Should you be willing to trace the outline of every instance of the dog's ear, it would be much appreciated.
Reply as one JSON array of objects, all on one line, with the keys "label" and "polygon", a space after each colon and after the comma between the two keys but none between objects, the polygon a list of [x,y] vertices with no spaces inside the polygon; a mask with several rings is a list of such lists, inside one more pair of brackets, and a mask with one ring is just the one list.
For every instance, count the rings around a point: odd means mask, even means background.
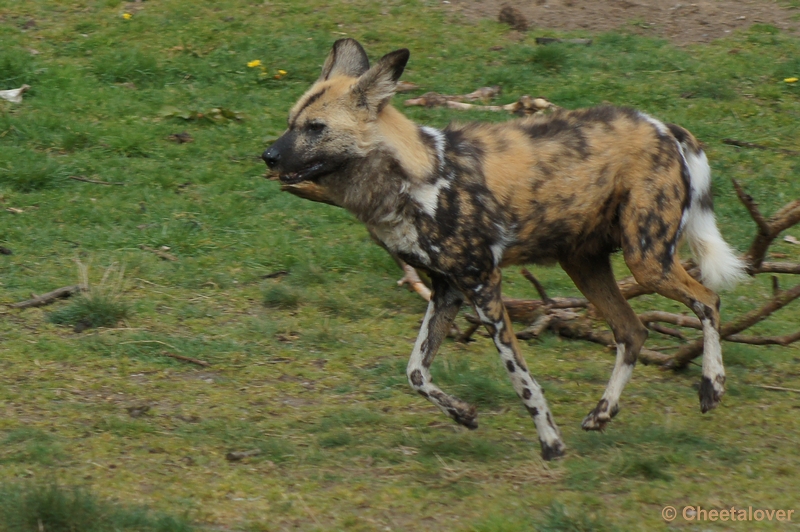
[{"label": "dog's ear", "polygon": [[337,40],[334,44],[324,64],[320,77],[317,81],[324,81],[336,76],[347,76],[357,78],[369,70],[369,60],[362,46],[355,40],[351,38]]},{"label": "dog's ear", "polygon": [[409,49],[400,49],[383,56],[376,65],[363,74],[353,88],[353,93],[357,100],[358,107],[367,107],[371,113],[377,113],[385,106],[396,91],[398,81],[403,72],[410,55]]}]

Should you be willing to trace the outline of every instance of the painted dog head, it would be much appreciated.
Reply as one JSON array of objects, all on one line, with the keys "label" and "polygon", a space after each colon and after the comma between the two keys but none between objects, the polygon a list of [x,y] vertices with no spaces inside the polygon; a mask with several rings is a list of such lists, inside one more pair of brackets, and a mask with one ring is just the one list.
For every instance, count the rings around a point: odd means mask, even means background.
[{"label": "painted dog head", "polygon": [[397,83],[409,58],[409,52],[406,48],[386,54],[371,69],[366,53],[359,43],[351,38],[337,40],[326,60],[319,78],[291,109],[288,120],[288,128],[278,140],[261,155],[273,173],[277,174],[283,185],[296,185],[306,181],[321,183],[330,178],[347,176],[354,165],[358,165],[372,150],[379,135],[375,134],[379,117],[395,92]]}]

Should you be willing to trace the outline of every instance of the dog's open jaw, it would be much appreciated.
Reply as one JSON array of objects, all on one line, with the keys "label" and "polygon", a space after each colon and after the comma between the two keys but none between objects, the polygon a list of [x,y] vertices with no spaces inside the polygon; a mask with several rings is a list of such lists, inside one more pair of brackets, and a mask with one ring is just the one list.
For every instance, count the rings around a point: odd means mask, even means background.
[{"label": "dog's open jaw", "polygon": [[291,185],[297,184],[304,181],[313,180],[334,172],[339,169],[341,165],[337,164],[333,164],[329,162],[320,161],[312,163],[297,171],[284,173],[279,174],[279,179],[282,184]]}]

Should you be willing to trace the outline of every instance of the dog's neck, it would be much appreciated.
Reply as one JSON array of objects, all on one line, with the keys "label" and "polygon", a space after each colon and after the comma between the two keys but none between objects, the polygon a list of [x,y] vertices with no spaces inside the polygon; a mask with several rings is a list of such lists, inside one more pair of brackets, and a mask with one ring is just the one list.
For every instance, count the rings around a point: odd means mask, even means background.
[{"label": "dog's neck", "polygon": [[334,197],[335,203],[347,209],[369,226],[387,225],[413,219],[413,211],[416,206],[409,200],[409,192],[424,184],[435,174],[443,156],[443,139],[439,145],[424,142],[423,135],[435,134],[443,137],[440,132],[431,128],[422,128],[388,104],[381,112],[375,127],[377,137],[372,150],[364,157],[348,164],[341,174],[328,183],[327,188]]},{"label": "dog's neck", "polygon": [[422,140],[419,126],[392,106],[388,104],[379,114],[377,121],[378,142],[398,161],[408,177],[412,180],[411,184],[423,182],[434,172],[439,163],[439,158],[443,155],[438,153]]}]

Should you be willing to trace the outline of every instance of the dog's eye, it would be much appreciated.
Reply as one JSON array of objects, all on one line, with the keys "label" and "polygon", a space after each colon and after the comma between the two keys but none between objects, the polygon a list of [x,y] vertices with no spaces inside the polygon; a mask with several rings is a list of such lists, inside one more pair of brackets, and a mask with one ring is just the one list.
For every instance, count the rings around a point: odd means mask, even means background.
[{"label": "dog's eye", "polygon": [[326,127],[326,125],[322,123],[318,122],[311,122],[306,125],[308,130],[315,133],[319,133],[323,131]]}]

